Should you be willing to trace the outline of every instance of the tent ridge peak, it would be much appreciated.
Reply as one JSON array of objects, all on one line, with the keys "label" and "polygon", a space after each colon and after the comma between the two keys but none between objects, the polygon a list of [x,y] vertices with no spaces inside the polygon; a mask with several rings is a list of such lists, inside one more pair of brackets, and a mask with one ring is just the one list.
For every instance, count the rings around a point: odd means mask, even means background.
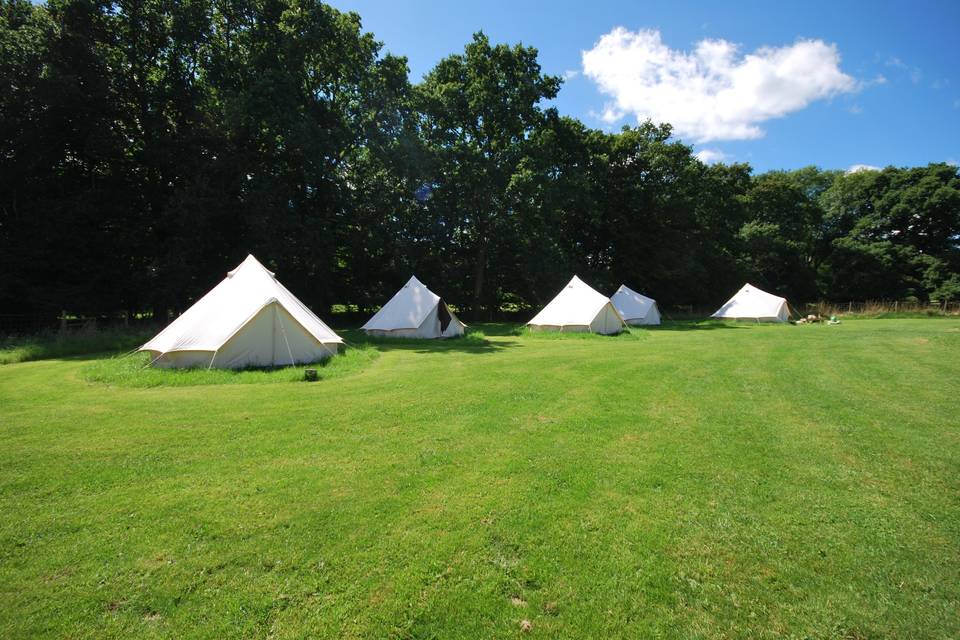
[{"label": "tent ridge peak", "polygon": [[248,254],[246,258],[235,268],[227,272],[227,277],[231,278],[245,270],[255,268],[269,275],[271,278],[276,279],[276,274],[268,269],[252,254]]}]

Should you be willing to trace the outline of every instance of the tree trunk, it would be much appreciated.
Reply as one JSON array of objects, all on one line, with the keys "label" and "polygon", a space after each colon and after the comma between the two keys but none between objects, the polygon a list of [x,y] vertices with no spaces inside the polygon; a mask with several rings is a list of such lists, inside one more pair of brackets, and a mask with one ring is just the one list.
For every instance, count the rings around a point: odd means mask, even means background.
[{"label": "tree trunk", "polygon": [[474,270],[473,312],[478,319],[482,319],[483,310],[482,303],[483,289],[485,282],[485,276],[487,253],[487,242],[485,238],[480,240],[480,245],[477,252]]}]

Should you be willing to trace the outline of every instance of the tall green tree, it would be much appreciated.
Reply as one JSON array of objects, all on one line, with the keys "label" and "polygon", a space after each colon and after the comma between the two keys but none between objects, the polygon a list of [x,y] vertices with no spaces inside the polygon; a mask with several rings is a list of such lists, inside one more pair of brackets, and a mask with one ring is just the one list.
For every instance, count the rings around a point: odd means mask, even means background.
[{"label": "tall green tree", "polygon": [[750,217],[740,230],[743,251],[742,261],[745,272],[759,286],[774,289],[796,300],[812,300],[819,297],[816,281],[817,266],[821,256],[821,239],[822,211],[818,203],[819,194],[831,183],[833,176],[812,167],[791,172],[781,171],[770,172],[755,178],[745,197]]},{"label": "tall green tree", "polygon": [[448,238],[457,244],[459,262],[472,266],[469,277],[472,282],[472,306],[477,312],[495,305],[497,283],[488,283],[489,263],[499,238],[509,230],[514,203],[510,201],[508,187],[524,156],[531,136],[544,122],[545,114],[540,103],[556,96],[561,83],[559,78],[543,74],[534,47],[492,45],[483,33],[477,32],[462,54],[452,55],[439,62],[418,87],[422,136],[437,159],[434,202],[446,207],[449,221]]},{"label": "tall green tree", "polygon": [[[1,284],[0,299],[52,310],[182,309],[249,251],[282,268],[286,278],[310,303],[324,305],[344,297],[351,283],[349,264],[358,263],[353,222],[365,210],[385,218],[398,189],[413,191],[392,173],[400,166],[400,150],[414,130],[405,60],[380,54],[380,43],[362,30],[359,17],[311,0],[156,0],[133,3],[55,0],[43,6],[5,0],[0,15],[1,74],[12,89],[0,98],[3,179],[0,186],[0,250],[18,277]],[[382,235],[392,228],[371,220],[380,245],[391,245]],[[375,174],[381,187],[370,188]]]},{"label": "tall green tree", "polygon": [[960,279],[960,181],[956,167],[940,163],[911,169],[888,168],[882,171],[864,171],[838,177],[821,198],[831,239],[831,252],[824,267],[822,276],[830,296],[854,299],[877,298],[956,299],[960,294],[957,284]]},{"label": "tall green tree", "polygon": [[[12,89],[3,104],[3,160],[0,198],[3,220],[0,225],[8,229],[1,251],[12,262],[16,280],[3,296],[22,309],[54,311],[66,305],[74,309],[101,309],[115,306],[128,288],[128,275],[117,252],[126,250],[116,240],[115,231],[124,226],[131,193],[124,181],[127,142],[122,129],[123,111],[117,88],[115,22],[105,2],[57,2],[26,9],[23,3],[4,3],[0,40],[4,43],[4,74]],[[104,256],[120,259],[104,262]]]}]

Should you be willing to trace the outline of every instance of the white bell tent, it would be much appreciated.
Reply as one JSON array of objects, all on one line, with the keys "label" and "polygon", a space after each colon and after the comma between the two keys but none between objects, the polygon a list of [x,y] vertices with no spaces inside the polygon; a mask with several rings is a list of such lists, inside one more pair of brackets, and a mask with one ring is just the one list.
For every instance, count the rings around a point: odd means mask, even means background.
[{"label": "white bell tent", "polygon": [[726,319],[747,319],[762,322],[787,322],[790,315],[789,304],[785,298],[776,296],[747,283],[711,317]]},{"label": "white bell tent", "polygon": [[603,334],[617,334],[625,328],[625,322],[608,298],[574,276],[562,291],[535,316],[527,325],[534,329],[567,332],[591,332]]},{"label": "white bell tent", "polygon": [[189,367],[238,368],[276,366],[315,362],[336,354],[343,340],[291,293],[251,254],[222,281],[139,350],[149,352],[155,366],[181,368]]},{"label": "white bell tent", "polygon": [[361,328],[369,335],[387,337],[422,338],[447,338],[463,335],[466,327],[449,309],[441,297],[432,292],[414,276]]},{"label": "white bell tent", "polygon": [[611,298],[612,303],[628,325],[661,325],[661,316],[655,300],[634,291],[625,285],[621,285]]}]

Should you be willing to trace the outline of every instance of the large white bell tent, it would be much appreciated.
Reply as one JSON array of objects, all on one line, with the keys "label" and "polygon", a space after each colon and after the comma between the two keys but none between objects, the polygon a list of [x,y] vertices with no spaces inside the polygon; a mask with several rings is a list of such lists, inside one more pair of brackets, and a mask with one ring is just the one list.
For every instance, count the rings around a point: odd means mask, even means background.
[{"label": "large white bell tent", "polygon": [[151,354],[155,366],[180,368],[187,367],[241,368],[288,365],[315,362],[335,354],[343,340],[291,293],[254,256],[249,255],[238,267],[228,273],[227,277],[140,349]]},{"label": "large white bell tent", "polygon": [[449,309],[441,297],[432,292],[414,276],[361,328],[369,335],[391,337],[418,338],[447,338],[463,335],[466,327]]},{"label": "large white bell tent", "polygon": [[532,329],[568,332],[591,332],[603,334],[617,334],[625,328],[625,322],[608,298],[574,276],[564,289],[531,320],[527,323]]},{"label": "large white bell tent", "polygon": [[747,319],[762,322],[787,322],[791,313],[786,298],[775,296],[747,283],[736,294],[710,317],[728,319]]},{"label": "large white bell tent", "polygon": [[628,325],[659,325],[662,321],[656,301],[633,290],[622,284],[611,298],[613,305]]}]

